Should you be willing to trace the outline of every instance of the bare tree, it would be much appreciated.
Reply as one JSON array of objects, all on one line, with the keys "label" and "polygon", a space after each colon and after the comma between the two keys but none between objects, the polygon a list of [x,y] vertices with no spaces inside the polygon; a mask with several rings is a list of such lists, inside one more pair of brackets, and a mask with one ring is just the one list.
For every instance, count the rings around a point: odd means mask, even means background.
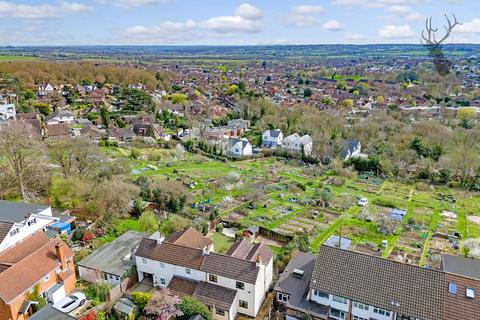
[{"label": "bare tree", "polygon": [[35,138],[28,129],[24,122],[18,121],[9,122],[7,129],[4,132],[0,133],[0,154],[4,156],[7,162],[9,169],[11,169],[13,173],[13,178],[23,200],[28,200],[31,196],[27,189],[28,182],[34,176],[28,175],[33,170],[29,170],[35,165],[36,159],[35,155],[40,152],[39,151],[37,140]]},{"label": "bare tree", "polygon": [[72,145],[70,141],[62,139],[57,141],[52,142],[49,146],[49,153],[51,160],[60,166],[62,174],[65,179],[69,178],[75,166],[75,156],[72,149]]}]

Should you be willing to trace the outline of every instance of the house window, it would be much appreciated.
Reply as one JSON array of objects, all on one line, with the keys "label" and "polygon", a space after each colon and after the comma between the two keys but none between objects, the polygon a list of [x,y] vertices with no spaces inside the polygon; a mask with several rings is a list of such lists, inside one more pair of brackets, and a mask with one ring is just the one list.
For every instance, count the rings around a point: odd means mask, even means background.
[{"label": "house window", "polygon": [[354,315],[353,318],[353,320],[369,320],[367,318],[359,317],[361,316]]},{"label": "house window", "polygon": [[143,264],[147,264],[147,262],[148,262],[146,258],[142,258],[142,262]]},{"label": "house window", "polygon": [[347,304],[348,300],[346,298],[338,296],[333,295],[332,300],[336,302],[342,303],[343,304]]},{"label": "house window", "polygon": [[166,285],[166,280],[163,278],[161,278],[160,281],[161,285],[164,285],[162,286]]},{"label": "house window", "polygon": [[239,300],[239,307],[247,309],[248,307],[248,302],[243,300]]},{"label": "house window", "polygon": [[236,288],[242,290],[244,290],[244,283],[242,282],[237,281],[236,284]]},{"label": "house window", "polygon": [[476,298],[475,297],[475,289],[471,288],[466,288],[466,297],[472,299]]},{"label": "house window", "polygon": [[282,293],[277,293],[277,300],[280,301],[285,302],[285,303],[289,301],[289,298],[290,296],[286,294]]},{"label": "house window", "polygon": [[380,315],[389,317],[390,316],[390,312],[379,308],[375,308],[374,307],[373,312]]},{"label": "house window", "polygon": [[48,275],[44,277],[44,281],[47,282],[50,280],[50,275]]},{"label": "house window", "polygon": [[363,310],[367,310],[367,311],[369,310],[369,306],[366,305],[358,302],[354,302],[353,305],[356,308]]},{"label": "house window", "polygon": [[329,299],[329,294],[325,292],[315,289],[314,290],[313,294],[318,297],[326,299]]},{"label": "house window", "polygon": [[454,282],[450,282],[448,288],[449,293],[455,295],[457,294],[457,284]]},{"label": "house window", "polygon": [[18,228],[16,228],[11,231],[10,232],[10,236],[13,236],[19,233],[20,231],[20,229]]},{"label": "house window", "polygon": [[225,311],[221,309],[216,309],[216,314],[219,315],[224,316],[225,315]]},{"label": "house window", "polygon": [[188,273],[190,276],[191,272],[191,269],[190,268],[186,268],[185,270],[187,275]]},{"label": "house window", "polygon": [[209,274],[209,281],[212,282],[217,283],[217,276],[212,274]]},{"label": "house window", "polygon": [[160,262],[160,266],[161,268],[165,268],[165,264],[162,262]]},{"label": "house window", "polygon": [[344,312],[340,310],[335,309],[331,309],[330,313],[330,317],[336,319],[340,320],[344,320],[345,318],[345,312]]}]

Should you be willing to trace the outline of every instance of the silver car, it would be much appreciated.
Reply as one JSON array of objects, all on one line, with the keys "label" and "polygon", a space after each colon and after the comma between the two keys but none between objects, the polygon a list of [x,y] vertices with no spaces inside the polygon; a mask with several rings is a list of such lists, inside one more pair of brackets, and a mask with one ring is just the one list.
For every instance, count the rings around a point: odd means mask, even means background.
[{"label": "silver car", "polygon": [[86,295],[80,292],[75,292],[68,296],[67,296],[60,301],[53,305],[53,309],[54,308],[64,313],[69,313],[78,307],[84,305],[86,301]]}]

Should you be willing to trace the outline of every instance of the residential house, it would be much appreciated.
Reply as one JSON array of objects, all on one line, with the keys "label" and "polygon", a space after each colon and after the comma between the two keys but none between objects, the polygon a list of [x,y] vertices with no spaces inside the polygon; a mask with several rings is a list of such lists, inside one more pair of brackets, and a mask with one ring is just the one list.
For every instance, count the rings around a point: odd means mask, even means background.
[{"label": "residential house", "polygon": [[359,157],[361,154],[361,143],[357,140],[343,140],[342,143],[342,149],[340,153],[340,156],[342,160],[346,161],[351,158]]},{"label": "residential house", "polygon": [[41,231],[0,252],[0,319],[17,320],[26,320],[33,312],[32,306],[37,303],[28,299],[28,294],[36,291],[51,303],[56,303],[72,292],[76,281],[73,257],[73,252],[61,239],[50,239]]},{"label": "residential house", "polygon": [[228,154],[233,157],[247,157],[252,155],[253,154],[252,147],[251,143],[245,138],[230,138],[228,141],[227,150],[227,154]]},{"label": "residential house", "polygon": [[296,153],[302,153],[306,155],[311,155],[313,148],[313,139],[308,135],[301,136],[297,133],[288,136],[283,140],[282,144],[282,148],[289,152]]},{"label": "residential house", "polygon": [[44,134],[44,130],[42,126],[40,114],[37,112],[31,112],[29,113],[17,113],[16,117],[18,121],[22,121],[26,124],[27,129],[31,135],[38,138],[43,137]]},{"label": "residential house", "polygon": [[86,123],[80,130],[81,137],[82,136],[87,137],[92,140],[95,141],[100,141],[105,135],[105,130],[101,129],[94,125],[90,123]]},{"label": "residential house", "polygon": [[79,276],[83,280],[90,282],[107,281],[114,286],[119,284],[124,276],[130,272],[135,264],[135,251],[139,244],[146,235],[142,233],[129,230],[110,243],[105,244],[77,263]]},{"label": "residential house", "polygon": [[45,118],[45,122],[47,125],[54,124],[64,124],[62,123],[70,124],[74,123],[75,119],[74,115],[72,112],[65,110],[60,110],[50,115]]},{"label": "residential house", "polygon": [[58,221],[59,219],[53,216],[51,207],[49,206],[15,202],[0,200],[0,252],[20,242],[31,235],[46,229],[47,226]]},{"label": "residential house", "polygon": [[69,138],[71,137],[69,125],[66,123],[55,123],[53,124],[46,124],[45,136],[50,139],[60,139]]},{"label": "residential house", "polygon": [[[220,254],[212,252],[208,240],[203,240],[196,230],[192,230],[180,237],[174,236],[166,239],[155,237],[143,239],[136,253],[136,262],[140,280],[151,279],[154,285],[161,288],[168,288],[173,292],[180,295],[189,295],[195,297],[211,308],[216,319],[224,319],[233,320],[238,313],[253,317],[257,315],[268,291],[272,282],[273,270],[273,252],[264,244],[257,244],[253,245],[247,240],[238,241],[227,254]],[[198,247],[205,244],[204,248]]]},{"label": "residential house", "polygon": [[227,126],[223,127],[224,130],[226,135],[232,137],[237,137],[242,136],[249,127],[251,123],[247,120],[239,119],[235,119],[233,120],[228,121]]},{"label": "residential house", "polygon": [[108,139],[114,141],[128,141],[133,140],[136,136],[131,126],[126,128],[109,128],[108,131]]},{"label": "residential house", "polygon": [[16,118],[16,109],[15,104],[0,104],[0,122],[4,121],[13,120]]},{"label": "residential house", "polygon": [[268,148],[275,148],[281,146],[281,145],[283,141],[283,134],[281,130],[280,129],[276,129],[274,130],[269,130],[265,131],[262,135],[262,146]]},{"label": "residential house", "polygon": [[478,293],[480,289],[480,262],[457,256],[442,255],[442,270],[435,270],[385,259],[380,257],[323,245],[320,249],[318,255],[300,253],[293,257],[274,288],[277,302],[284,304],[286,309],[286,320],[302,319],[307,315],[314,319],[361,320],[373,319],[382,320],[452,320],[464,320],[477,318],[479,310]]},{"label": "residential house", "polygon": [[51,84],[47,83],[43,83],[39,85],[37,89],[38,89],[38,96],[43,97],[41,96],[46,96],[50,93],[56,90],[54,88]]}]

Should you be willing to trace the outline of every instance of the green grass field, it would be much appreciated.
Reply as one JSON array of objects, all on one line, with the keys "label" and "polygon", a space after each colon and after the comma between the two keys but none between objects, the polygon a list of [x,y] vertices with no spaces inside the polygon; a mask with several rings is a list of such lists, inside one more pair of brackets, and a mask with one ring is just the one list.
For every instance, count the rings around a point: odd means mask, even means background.
[{"label": "green grass field", "polygon": [[[228,162],[223,162],[187,153],[177,159],[174,150],[142,149],[140,160],[129,160],[132,170],[130,178],[135,179],[142,175],[155,179],[174,179],[193,186],[190,190],[192,202],[184,209],[192,216],[209,217],[191,205],[207,201],[207,205],[217,209],[225,222],[237,222],[246,228],[255,224],[280,235],[292,237],[307,232],[311,241],[311,250],[316,251],[332,234],[352,239],[352,250],[372,252],[394,260],[405,254],[412,255],[412,263],[423,265],[432,265],[437,255],[444,251],[459,255],[461,250],[453,249],[452,242],[442,241],[435,235],[460,233],[463,239],[480,236],[480,226],[468,219],[468,215],[480,215],[480,197],[474,193],[443,187],[427,191],[417,190],[416,184],[405,184],[395,180],[378,180],[368,181],[355,178],[346,179],[340,184],[332,182],[339,178],[312,167],[304,167],[293,161],[273,158]],[[327,208],[318,204],[315,197],[315,190],[327,186],[333,194]],[[232,240],[216,232],[213,236],[217,251],[224,252],[231,246]],[[131,151],[119,148],[105,148],[106,153],[111,157],[128,158]],[[406,215],[394,221],[391,214],[392,207],[406,210]],[[456,205],[440,199],[438,193],[454,195],[458,200]],[[366,209],[357,206],[358,199],[364,197],[370,201]],[[121,226],[135,230],[139,227],[129,220]],[[452,212],[455,218],[448,218],[448,212]],[[381,245],[386,240],[387,246]]]},{"label": "green grass field", "polygon": [[3,61],[29,61],[38,60],[38,58],[34,57],[26,56],[22,56],[4,55],[0,55],[0,62]]}]

